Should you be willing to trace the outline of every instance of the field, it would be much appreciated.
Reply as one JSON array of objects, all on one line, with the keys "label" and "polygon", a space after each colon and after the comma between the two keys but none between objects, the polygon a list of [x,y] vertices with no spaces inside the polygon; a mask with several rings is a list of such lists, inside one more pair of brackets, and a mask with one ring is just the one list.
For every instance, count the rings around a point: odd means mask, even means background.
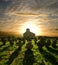
[{"label": "field", "polygon": [[[28,43],[26,40],[24,44],[23,41],[23,40],[18,41],[20,40],[16,38],[13,40],[13,38],[9,38],[8,40],[8,38],[3,38],[6,40],[4,41],[5,40],[2,41],[0,37],[0,65],[58,65],[58,39],[57,41],[56,48],[52,47],[52,41],[55,39],[50,39],[51,43],[50,46],[43,45],[42,47],[37,44],[40,40],[41,39],[37,39],[36,44],[34,40],[32,40],[32,45],[33,45],[31,49],[26,48],[26,46]],[[47,37],[47,39],[45,41],[49,39]],[[9,40],[10,39],[11,39],[11,41]],[[5,42],[5,45],[4,43]]]}]

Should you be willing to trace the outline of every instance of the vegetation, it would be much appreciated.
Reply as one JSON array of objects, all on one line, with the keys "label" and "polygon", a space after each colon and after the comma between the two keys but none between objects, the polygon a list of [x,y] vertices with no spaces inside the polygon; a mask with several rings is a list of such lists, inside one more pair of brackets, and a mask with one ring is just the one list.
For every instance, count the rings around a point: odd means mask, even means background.
[{"label": "vegetation", "polygon": [[[45,41],[42,40],[44,39],[40,39],[38,36],[38,39],[36,40],[36,44],[34,40],[31,41],[33,42],[29,42],[32,44],[28,44],[30,43],[26,40],[25,39],[25,44],[22,39],[18,38],[10,37],[4,37],[6,38],[2,37],[0,39],[0,65],[58,65],[58,40],[56,40],[57,42],[55,48],[52,44],[54,39],[55,41],[55,38],[44,38]],[[51,41],[50,46],[47,42],[47,40],[50,40]],[[44,44],[42,43],[44,42]]]}]

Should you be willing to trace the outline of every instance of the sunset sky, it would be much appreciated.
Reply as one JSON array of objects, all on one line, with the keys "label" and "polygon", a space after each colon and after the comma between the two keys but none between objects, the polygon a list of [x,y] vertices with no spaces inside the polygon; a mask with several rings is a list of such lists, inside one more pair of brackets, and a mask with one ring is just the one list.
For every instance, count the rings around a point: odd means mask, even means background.
[{"label": "sunset sky", "polygon": [[26,28],[31,28],[29,29],[37,35],[41,35],[52,36],[58,36],[58,0],[0,0],[0,31],[10,32],[8,33],[13,32],[15,35],[15,33],[19,34],[23,34],[25,32]]}]

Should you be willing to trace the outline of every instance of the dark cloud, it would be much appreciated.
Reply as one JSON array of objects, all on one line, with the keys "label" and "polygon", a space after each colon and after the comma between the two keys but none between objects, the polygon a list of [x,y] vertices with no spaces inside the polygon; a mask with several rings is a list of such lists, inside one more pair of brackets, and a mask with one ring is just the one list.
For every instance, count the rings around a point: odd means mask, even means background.
[{"label": "dark cloud", "polygon": [[54,29],[58,31],[58,27],[57,29]]},{"label": "dark cloud", "polygon": [[56,2],[52,4],[47,7],[47,8],[52,9],[58,9],[58,2]]},{"label": "dark cloud", "polygon": [[[40,0],[31,0],[33,1],[29,0],[12,0],[4,1],[6,0],[2,0],[0,1],[0,5],[2,8],[3,9],[9,8],[7,9],[12,10],[17,12],[26,12],[27,10],[27,14],[29,12],[34,13],[32,12],[37,12],[38,11],[39,13],[39,10],[44,8],[45,10],[45,7],[49,8],[49,7],[53,8],[51,6],[53,2],[53,6],[54,5],[55,5],[54,2],[57,2],[57,0],[44,0],[46,1]],[[12,6],[9,6],[10,5]],[[57,6],[58,5],[56,5],[56,6]],[[55,7],[55,8],[56,8],[57,7]],[[23,10],[24,10],[25,11],[23,11]]]},{"label": "dark cloud", "polygon": [[12,1],[10,0],[8,1],[4,0],[0,0],[0,7],[3,11],[4,10],[8,7],[9,7],[10,4],[11,6]]},{"label": "dark cloud", "polygon": [[10,0],[0,0],[0,19],[5,19],[6,15],[5,17],[5,13],[10,5],[12,4],[12,1]]}]

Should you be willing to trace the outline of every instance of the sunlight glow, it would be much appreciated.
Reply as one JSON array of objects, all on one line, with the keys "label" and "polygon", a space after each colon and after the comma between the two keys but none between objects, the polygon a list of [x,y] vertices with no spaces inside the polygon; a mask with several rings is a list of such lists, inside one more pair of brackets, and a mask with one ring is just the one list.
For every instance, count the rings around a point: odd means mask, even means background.
[{"label": "sunlight glow", "polygon": [[27,30],[25,29],[29,28],[31,32],[36,33],[34,34],[38,35],[42,32],[40,32],[40,28],[38,28],[36,24],[35,25],[34,21],[28,21],[24,23],[21,28],[20,33],[24,34],[23,33]]}]

